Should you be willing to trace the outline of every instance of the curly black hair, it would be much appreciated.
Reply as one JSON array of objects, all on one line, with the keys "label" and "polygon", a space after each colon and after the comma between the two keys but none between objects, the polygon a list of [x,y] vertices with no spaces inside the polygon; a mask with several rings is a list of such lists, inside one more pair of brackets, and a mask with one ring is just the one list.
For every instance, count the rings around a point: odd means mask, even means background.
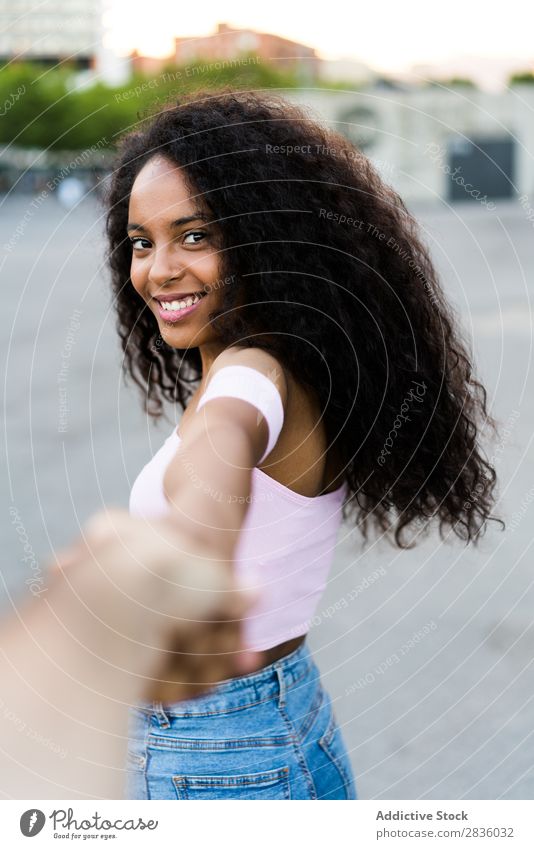
[{"label": "curly black hair", "polygon": [[161,340],[156,319],[130,283],[131,244],[125,235],[130,192],[139,170],[157,154],[180,166],[193,196],[199,197],[220,229],[222,276],[233,284],[223,287],[221,310],[210,313],[210,323],[224,345],[255,346],[269,351],[320,401],[329,445],[336,444],[349,488],[343,507],[343,518],[354,517],[366,540],[370,525],[383,532],[399,547],[415,544],[410,532],[427,530],[431,519],[437,519],[442,537],[452,529],[462,540],[476,542],[486,527],[493,507],[496,476],[479,443],[482,429],[497,430],[488,412],[486,391],[474,375],[471,359],[416,223],[397,193],[383,182],[367,157],[355,146],[304,110],[269,92],[220,91],[191,94],[163,107],[121,138],[107,198],[107,230],[114,301],[126,372],[143,391],[147,414],[161,416],[163,399],[185,406],[202,373],[199,348],[174,349]]}]

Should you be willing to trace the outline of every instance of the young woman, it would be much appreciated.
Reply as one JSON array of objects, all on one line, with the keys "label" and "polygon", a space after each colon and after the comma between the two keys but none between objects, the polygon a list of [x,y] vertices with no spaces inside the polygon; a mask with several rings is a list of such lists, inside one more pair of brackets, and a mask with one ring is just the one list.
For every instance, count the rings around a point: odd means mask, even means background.
[{"label": "young woman", "polygon": [[[143,128],[123,136],[110,188],[107,226],[114,294],[126,370],[145,394],[146,412],[159,417],[163,400],[179,405],[186,413],[133,484],[130,500],[131,522],[165,519],[181,530],[187,551],[200,546],[216,558],[232,560],[239,584],[254,587],[259,597],[242,622],[242,650],[258,653],[256,667],[245,675],[225,674],[224,657],[183,642],[174,651],[195,657],[198,674],[189,698],[173,697],[173,675],[158,681],[158,695],[131,708],[127,797],[157,799],[356,799],[357,793],[349,756],[328,695],[304,638],[326,583],[341,518],[356,523],[365,539],[371,528],[388,535],[397,546],[408,546],[435,520],[443,534],[451,529],[465,541],[476,541],[490,517],[496,475],[479,446],[480,427],[489,423],[484,389],[474,376],[471,362],[414,221],[398,195],[382,182],[368,160],[344,138],[312,121],[305,112],[270,94],[222,91],[194,95],[152,116]],[[205,686],[215,679],[213,663],[221,664],[216,685]],[[204,676],[204,663],[212,663],[210,677]]]}]

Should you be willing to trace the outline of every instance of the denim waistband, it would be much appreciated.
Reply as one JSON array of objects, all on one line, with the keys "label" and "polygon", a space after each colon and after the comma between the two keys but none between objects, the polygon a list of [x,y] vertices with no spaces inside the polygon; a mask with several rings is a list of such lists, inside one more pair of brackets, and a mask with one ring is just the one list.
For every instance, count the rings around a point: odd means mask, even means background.
[{"label": "denim waistband", "polygon": [[[232,696],[250,698],[254,696],[262,700],[276,695],[283,704],[285,691],[301,680],[313,669],[317,670],[307,643],[305,641],[292,652],[255,672],[229,679],[224,679],[211,686],[209,691],[188,699],[165,703],[164,714],[172,716],[183,716],[209,709],[215,706],[218,700],[227,702]],[[138,701],[135,707],[143,712],[158,715],[162,714],[162,706],[160,702],[150,701]]]}]

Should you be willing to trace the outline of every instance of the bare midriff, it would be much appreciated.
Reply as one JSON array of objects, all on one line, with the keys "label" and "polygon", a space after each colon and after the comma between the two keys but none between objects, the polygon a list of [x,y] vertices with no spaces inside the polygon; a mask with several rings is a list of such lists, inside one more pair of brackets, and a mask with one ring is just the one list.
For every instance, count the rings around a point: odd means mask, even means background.
[{"label": "bare midriff", "polygon": [[306,635],[302,635],[279,644],[262,652],[261,664],[260,669],[271,664],[277,660],[293,652],[305,641]]}]

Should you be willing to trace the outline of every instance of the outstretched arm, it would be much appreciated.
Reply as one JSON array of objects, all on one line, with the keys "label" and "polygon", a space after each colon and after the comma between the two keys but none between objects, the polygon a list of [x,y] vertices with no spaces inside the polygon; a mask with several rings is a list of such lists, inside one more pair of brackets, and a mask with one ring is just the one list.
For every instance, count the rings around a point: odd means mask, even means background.
[{"label": "outstretched arm", "polygon": [[[250,401],[235,397],[215,397],[203,404],[190,421],[179,448],[165,473],[164,486],[166,496],[172,508],[170,518],[191,535],[213,548],[223,557],[232,558],[247,511],[251,493],[252,470],[262,458],[267,447],[273,420],[269,424],[254,403],[258,394],[250,393]],[[287,403],[287,386],[283,372],[274,357],[259,349],[231,349],[218,356],[210,372],[210,381],[223,368],[235,365],[253,368],[271,382],[278,393],[284,410]],[[261,382],[257,392],[262,393]]]},{"label": "outstretched arm", "polygon": [[[120,798],[123,790],[127,710],[138,698],[179,699],[189,694],[189,682],[200,684],[201,690],[220,677],[246,673],[256,666],[253,658],[242,657],[238,631],[234,626],[246,613],[252,598],[235,590],[230,562],[245,514],[251,487],[251,471],[268,446],[268,425],[251,403],[233,398],[218,398],[207,402],[195,418],[165,480],[172,503],[170,518],[147,523],[116,510],[93,517],[80,542],[59,556],[61,569],[52,574],[48,594],[26,606],[0,627],[0,678],[4,684],[0,716],[0,771],[9,777],[9,785],[0,789],[14,798]],[[273,365],[253,351],[233,355],[246,365],[270,371]],[[175,653],[181,640],[193,641],[197,659]],[[190,470],[180,459],[187,455],[203,488],[192,486]],[[283,374],[274,373],[284,406],[287,397]],[[226,353],[216,366],[227,363]]]}]

